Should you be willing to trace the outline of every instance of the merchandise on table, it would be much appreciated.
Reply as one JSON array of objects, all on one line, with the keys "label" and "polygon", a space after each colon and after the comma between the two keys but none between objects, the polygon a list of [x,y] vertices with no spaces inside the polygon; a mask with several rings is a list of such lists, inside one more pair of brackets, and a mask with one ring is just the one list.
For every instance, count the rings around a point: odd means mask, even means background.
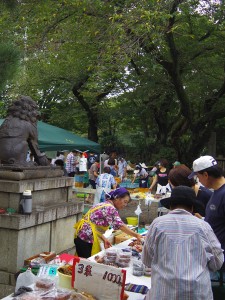
[{"label": "merchandise on table", "polygon": [[129,283],[125,285],[125,290],[128,291],[134,292],[136,293],[147,294],[148,290],[149,290],[147,286],[143,285],[140,285]]},{"label": "merchandise on table", "polygon": [[131,197],[133,198],[140,199],[145,199],[147,194],[143,192],[133,192],[135,193],[131,193]]},{"label": "merchandise on table", "polygon": [[49,290],[53,288],[54,286],[55,288],[55,284],[53,280],[46,278],[40,278],[36,281],[35,286],[35,290]]},{"label": "merchandise on table", "polygon": [[140,242],[136,239],[132,240],[128,245],[129,246],[133,249],[131,250],[134,250],[138,252],[142,252],[142,250],[143,242]]},{"label": "merchandise on table", "polygon": [[144,268],[144,274],[145,276],[149,276],[150,278],[151,274],[151,268],[150,268],[146,266]]},{"label": "merchandise on table", "polygon": [[59,268],[58,267],[57,273],[58,271],[58,276],[59,280],[58,281],[58,285],[62,288],[72,289],[72,266],[70,265],[66,265]]},{"label": "merchandise on table", "polygon": [[97,300],[92,295],[82,292],[79,293],[74,291],[69,291],[65,289],[52,289],[45,292],[39,293],[34,291],[29,293],[26,293],[24,294],[19,297],[13,298],[16,300]]},{"label": "merchandise on table", "polygon": [[120,234],[115,236],[114,241],[115,244],[118,244],[131,238],[131,236],[124,233],[122,233]]},{"label": "merchandise on table", "polygon": [[114,248],[108,248],[110,249],[106,249],[104,254],[100,256],[101,255],[96,255],[95,258],[95,260],[97,263],[104,264],[112,266],[121,268],[125,268],[129,267],[131,260],[132,253],[131,249],[120,249],[118,250]]},{"label": "merchandise on table", "polygon": [[122,250],[118,252],[117,256],[117,260],[118,266],[122,268],[126,268],[129,267],[131,259],[132,253],[132,251],[130,250],[123,251],[123,248]]},{"label": "merchandise on table", "polygon": [[54,252],[42,252],[24,260],[24,265],[27,266],[35,266],[45,263],[49,262],[51,260],[56,257],[56,253]]},{"label": "merchandise on table", "polygon": [[134,261],[133,262],[133,275],[138,276],[143,276],[144,274],[144,263],[143,265],[142,261],[138,260]]}]

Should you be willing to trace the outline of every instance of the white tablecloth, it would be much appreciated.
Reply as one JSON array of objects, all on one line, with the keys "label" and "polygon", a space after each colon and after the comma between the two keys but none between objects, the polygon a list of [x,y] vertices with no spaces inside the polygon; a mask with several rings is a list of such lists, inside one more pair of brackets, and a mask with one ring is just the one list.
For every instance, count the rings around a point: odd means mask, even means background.
[{"label": "white tablecloth", "polygon": [[[148,287],[150,290],[151,286],[151,277],[143,276],[134,276],[132,273],[132,261],[129,268],[124,268],[126,271],[126,283],[131,283],[139,285],[144,285]],[[129,296],[128,300],[143,300],[145,297],[146,296],[139,293],[127,292],[126,290],[126,292]],[[133,240],[131,239],[128,240],[113,246],[113,248],[120,249],[129,247],[128,246],[128,244]],[[89,260],[94,261],[95,261],[94,256],[99,255],[104,255],[104,250],[89,258]]]},{"label": "white tablecloth", "polygon": [[[143,276],[134,276],[132,273],[132,261],[129,268],[124,268],[126,271],[126,283],[131,283],[139,285],[144,285],[148,287],[150,290],[151,286],[151,277]],[[139,293],[127,292],[126,290],[126,292],[129,296],[128,300],[143,300],[145,297],[146,296]],[[128,240],[113,246],[113,248],[120,249],[127,248],[129,243],[133,240],[131,239]],[[12,295],[7,296],[1,300],[11,300],[13,299]],[[88,260],[95,261],[94,257],[95,255],[91,257]],[[98,255],[102,255],[104,254],[104,250],[100,252],[99,251]],[[99,299],[102,300],[104,299]]]}]

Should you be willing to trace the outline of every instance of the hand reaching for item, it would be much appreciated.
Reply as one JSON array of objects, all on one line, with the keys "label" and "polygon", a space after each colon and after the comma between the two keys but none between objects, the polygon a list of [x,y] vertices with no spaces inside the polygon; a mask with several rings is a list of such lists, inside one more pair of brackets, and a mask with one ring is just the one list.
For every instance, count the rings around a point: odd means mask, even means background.
[{"label": "hand reaching for item", "polygon": [[137,234],[136,239],[137,237],[137,241],[142,242],[143,238],[143,236],[139,234]]},{"label": "hand reaching for item", "polygon": [[106,249],[112,247],[112,245],[106,238],[104,241],[104,248]]}]

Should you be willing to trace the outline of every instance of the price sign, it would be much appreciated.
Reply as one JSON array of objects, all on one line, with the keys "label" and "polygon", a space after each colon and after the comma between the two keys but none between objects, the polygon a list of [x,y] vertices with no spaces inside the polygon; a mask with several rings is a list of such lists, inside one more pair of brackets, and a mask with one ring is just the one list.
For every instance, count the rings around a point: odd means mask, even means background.
[{"label": "price sign", "polygon": [[121,300],[123,297],[125,283],[126,277],[126,270],[121,269],[111,266],[100,264],[83,259],[78,257],[74,259],[72,279],[73,283],[73,287],[77,289],[81,292],[83,291],[91,294],[95,297],[99,299],[110,300]]},{"label": "price sign", "polygon": [[42,265],[39,270],[38,275],[38,277],[42,277],[40,276],[47,277],[53,277],[57,276],[57,272],[58,266],[56,265]]}]

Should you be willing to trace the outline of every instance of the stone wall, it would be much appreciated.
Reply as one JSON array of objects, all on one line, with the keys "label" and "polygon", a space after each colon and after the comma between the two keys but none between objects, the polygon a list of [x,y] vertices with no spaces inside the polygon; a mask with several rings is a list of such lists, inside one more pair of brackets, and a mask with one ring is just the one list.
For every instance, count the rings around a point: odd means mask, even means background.
[{"label": "stone wall", "polygon": [[[140,215],[139,224],[143,226],[146,224],[150,224],[157,216],[158,203],[151,203],[151,205],[145,205],[145,201],[144,200],[140,200],[140,205],[142,212]],[[126,222],[126,217],[136,217],[138,216],[134,213],[137,208],[137,206],[139,203],[139,201],[133,200],[132,200],[125,209],[119,211],[119,213],[124,222]]]},{"label": "stone wall", "polygon": [[[24,264],[24,260],[36,254],[46,251],[54,251],[58,253],[71,249],[74,245],[73,239],[74,235],[74,224],[81,218],[84,208],[84,202],[75,199],[72,192],[73,178],[60,177],[62,178],[52,178],[25,180],[18,181],[0,180],[0,207],[6,208],[10,207],[16,209],[17,213],[10,215],[4,214],[0,215],[0,238],[1,242],[0,247],[0,299],[13,292],[15,288],[15,275]],[[19,205],[21,194],[26,189],[32,190],[33,206],[32,214],[28,215],[22,215],[18,213]],[[35,208],[41,206],[41,212]]]}]

